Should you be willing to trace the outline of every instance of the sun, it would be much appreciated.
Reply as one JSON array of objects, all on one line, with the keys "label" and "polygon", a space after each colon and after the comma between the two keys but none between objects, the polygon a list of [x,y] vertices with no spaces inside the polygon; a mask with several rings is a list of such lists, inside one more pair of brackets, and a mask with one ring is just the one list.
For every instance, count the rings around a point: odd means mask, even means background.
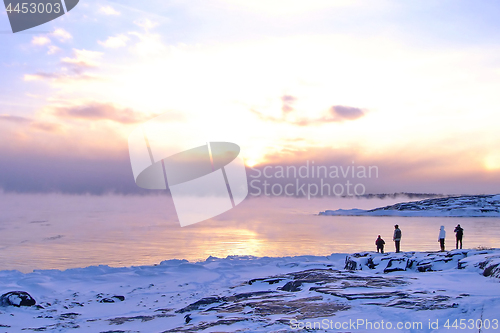
[{"label": "sun", "polygon": [[257,161],[253,159],[248,159],[246,160],[245,161],[245,165],[249,167],[252,167],[258,164],[258,161]]},{"label": "sun", "polygon": [[484,165],[487,170],[500,170],[500,154],[498,153],[494,154],[492,154],[486,157],[484,161]]}]

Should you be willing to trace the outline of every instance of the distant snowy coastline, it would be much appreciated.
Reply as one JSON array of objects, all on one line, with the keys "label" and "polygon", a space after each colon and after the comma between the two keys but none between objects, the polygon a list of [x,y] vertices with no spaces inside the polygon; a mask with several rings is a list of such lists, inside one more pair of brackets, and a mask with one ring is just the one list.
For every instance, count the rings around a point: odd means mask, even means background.
[{"label": "distant snowy coastline", "polygon": [[392,205],[369,210],[355,209],[348,209],[328,210],[319,213],[319,215],[334,216],[390,216],[413,217],[500,217],[500,195],[470,195],[466,196],[462,196],[438,198],[433,198],[424,200],[400,203]]}]

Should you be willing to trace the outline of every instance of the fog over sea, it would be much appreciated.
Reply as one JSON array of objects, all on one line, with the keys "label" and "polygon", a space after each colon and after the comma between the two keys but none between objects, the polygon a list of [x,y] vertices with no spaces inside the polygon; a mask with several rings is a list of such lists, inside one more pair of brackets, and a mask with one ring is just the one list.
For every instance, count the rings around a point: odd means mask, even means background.
[{"label": "fog over sea", "polygon": [[250,196],[236,208],[210,220],[183,228],[179,226],[172,200],[169,196],[161,195],[105,195],[21,194],[1,193],[0,198],[0,269],[27,272],[37,269],[63,269],[96,265],[123,266],[152,265],[168,259],[187,259],[191,261],[205,260],[209,256],[224,257],[232,255],[274,256],[324,255],[362,251],[374,251],[376,238],[379,233],[386,242],[386,251],[393,251],[392,234],[395,224],[399,224],[403,234],[401,245],[403,251],[439,251],[437,239],[440,225],[444,225],[447,232],[446,247],[450,249],[455,247],[453,229],[459,222],[464,229],[464,248],[487,247],[500,247],[500,218],[466,218],[318,216],[318,212],[330,209],[369,209],[411,200],[403,196],[392,198],[317,198],[309,200],[305,198],[264,197],[254,198]]}]

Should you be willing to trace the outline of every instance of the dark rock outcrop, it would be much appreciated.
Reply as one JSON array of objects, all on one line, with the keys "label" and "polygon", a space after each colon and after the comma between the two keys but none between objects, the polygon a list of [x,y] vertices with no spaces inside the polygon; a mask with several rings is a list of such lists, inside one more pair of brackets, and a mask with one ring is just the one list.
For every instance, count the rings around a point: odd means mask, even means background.
[{"label": "dark rock outcrop", "polygon": [[124,301],[126,297],[118,295],[113,295],[115,296],[103,298],[98,302],[103,303],[115,303],[117,301]]},{"label": "dark rock outcrop", "polygon": [[358,266],[356,261],[348,259],[348,257],[346,257],[346,259],[344,269],[347,270],[356,270]]},{"label": "dark rock outcrop", "polygon": [[302,281],[291,281],[289,282],[287,282],[283,287],[279,288],[281,290],[291,292],[296,292],[301,290]]},{"label": "dark rock outcrop", "polygon": [[393,258],[395,259],[390,259],[385,269],[384,268],[384,273],[388,273],[396,271],[406,271],[407,263],[408,262],[406,258]]},{"label": "dark rock outcrop", "polygon": [[497,264],[493,264],[485,267],[483,274],[483,275],[487,277],[489,276],[493,277],[500,278],[500,265],[498,262]]},{"label": "dark rock outcrop", "polygon": [[26,292],[22,291],[12,291],[6,293],[1,296],[0,297],[0,306],[14,306],[18,307],[25,306],[32,306],[36,304],[35,300],[31,295]]}]

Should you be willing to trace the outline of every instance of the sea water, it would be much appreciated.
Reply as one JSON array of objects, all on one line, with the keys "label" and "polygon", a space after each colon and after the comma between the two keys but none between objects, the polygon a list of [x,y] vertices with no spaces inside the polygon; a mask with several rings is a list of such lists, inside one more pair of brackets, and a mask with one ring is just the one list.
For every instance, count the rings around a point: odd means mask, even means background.
[{"label": "sea water", "polygon": [[369,209],[410,200],[406,197],[378,199],[354,198],[318,198],[310,200],[303,198],[262,197],[256,198],[250,197],[235,208],[210,220],[181,228],[178,222],[172,198],[165,195],[134,196],[112,195],[16,194],[4,193],[0,195],[0,270],[17,270],[29,272],[35,269],[63,269],[96,265],[123,266],[152,265],[168,259],[205,260],[208,256],[221,257],[235,255],[270,256],[324,255],[376,250],[375,241],[379,233],[386,242],[386,251],[394,251],[392,236],[395,224],[399,224],[402,231],[401,251],[439,251],[438,235],[440,226],[444,225],[447,232],[446,249],[455,248],[454,227],[459,223],[464,229],[464,248],[489,247],[500,247],[500,218],[362,217],[334,216],[317,216],[318,212],[330,209]]}]

